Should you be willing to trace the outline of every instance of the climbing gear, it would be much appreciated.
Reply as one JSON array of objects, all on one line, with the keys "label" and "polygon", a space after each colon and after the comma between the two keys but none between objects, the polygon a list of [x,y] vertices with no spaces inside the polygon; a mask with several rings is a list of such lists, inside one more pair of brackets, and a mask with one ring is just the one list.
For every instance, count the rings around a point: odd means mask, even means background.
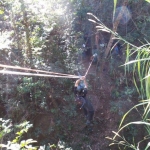
[{"label": "climbing gear", "polygon": [[84,81],[83,83],[82,77],[78,71],[78,73],[79,77],[81,81],[80,81],[78,86],[77,87],[77,91],[80,92],[83,90],[84,90],[85,86]]},{"label": "climbing gear", "polygon": [[81,108],[82,110],[82,106],[83,107],[85,103],[85,99],[81,96],[76,96],[76,97],[75,101],[79,104],[81,104],[80,110]]},{"label": "climbing gear", "polygon": [[[88,68],[84,76],[86,79],[86,77],[91,66],[94,60],[94,57],[93,57],[91,63],[90,63]],[[93,56],[97,56],[95,54]]]}]

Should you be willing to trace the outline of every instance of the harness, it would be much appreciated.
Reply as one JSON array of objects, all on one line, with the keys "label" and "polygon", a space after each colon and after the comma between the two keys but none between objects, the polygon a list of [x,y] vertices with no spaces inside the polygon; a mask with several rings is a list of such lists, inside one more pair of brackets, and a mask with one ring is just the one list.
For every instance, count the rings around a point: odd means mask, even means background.
[{"label": "harness", "polygon": [[82,104],[80,108],[81,110],[82,108],[85,104],[86,102],[85,98],[81,97],[83,96],[76,95],[76,101]]}]

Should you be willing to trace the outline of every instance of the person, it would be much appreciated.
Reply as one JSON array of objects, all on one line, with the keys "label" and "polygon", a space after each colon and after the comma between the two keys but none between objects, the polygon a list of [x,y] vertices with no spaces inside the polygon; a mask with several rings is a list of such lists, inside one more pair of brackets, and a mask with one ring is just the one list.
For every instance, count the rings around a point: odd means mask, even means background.
[{"label": "person", "polygon": [[122,48],[120,43],[118,43],[114,46],[113,50],[112,54],[113,53],[117,55],[122,55],[122,53],[121,48]]},{"label": "person", "polygon": [[97,44],[96,46],[95,44],[92,50],[92,52],[91,61],[93,58],[93,63],[96,64],[97,64],[98,60],[99,52],[97,48]]},{"label": "person", "polygon": [[91,38],[88,33],[85,33],[84,38],[84,39],[85,45],[84,43],[86,50],[86,56],[89,57],[91,56]]},{"label": "person", "polygon": [[86,98],[87,92],[87,83],[85,78],[84,76],[80,78],[81,79],[76,80],[74,87],[74,91],[76,98],[76,100],[75,100],[80,107],[80,109],[83,109],[84,114],[86,118],[86,126],[92,125],[93,122],[94,110],[93,106],[90,100]]}]

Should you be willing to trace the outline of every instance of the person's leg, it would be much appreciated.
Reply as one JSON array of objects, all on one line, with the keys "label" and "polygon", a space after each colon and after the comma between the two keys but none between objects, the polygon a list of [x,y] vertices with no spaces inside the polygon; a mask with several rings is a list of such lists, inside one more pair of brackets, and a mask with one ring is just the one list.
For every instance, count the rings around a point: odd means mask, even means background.
[{"label": "person's leg", "polygon": [[97,64],[98,58],[97,60],[97,55],[94,59],[94,63]]},{"label": "person's leg", "polygon": [[91,48],[89,46],[87,49],[87,59],[90,60],[91,54]]},{"label": "person's leg", "polygon": [[86,119],[88,117],[88,113],[86,109],[83,107],[83,111],[85,116],[86,116]]},{"label": "person's leg", "polygon": [[93,122],[94,111],[89,111],[88,114],[88,122],[91,123]]},{"label": "person's leg", "polygon": [[116,50],[116,54],[119,54],[119,50],[117,46]]},{"label": "person's leg", "polygon": [[82,59],[85,59],[85,51],[83,51],[82,54]]},{"label": "person's leg", "polygon": [[93,131],[93,124],[92,126],[93,121],[94,111],[89,111],[88,113],[88,117],[86,123],[86,127],[90,133],[91,132]]}]

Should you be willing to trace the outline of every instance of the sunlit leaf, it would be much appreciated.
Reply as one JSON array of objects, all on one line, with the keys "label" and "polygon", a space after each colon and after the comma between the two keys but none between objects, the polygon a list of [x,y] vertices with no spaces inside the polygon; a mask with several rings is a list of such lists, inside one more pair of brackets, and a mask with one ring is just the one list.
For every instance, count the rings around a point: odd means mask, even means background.
[{"label": "sunlit leaf", "polygon": [[144,0],[147,1],[149,4],[150,2],[150,0]]},{"label": "sunlit leaf", "polygon": [[33,143],[36,143],[38,141],[31,139],[29,139],[27,140],[26,141],[27,144]]},{"label": "sunlit leaf", "polygon": [[8,146],[4,144],[0,144],[1,149],[2,147],[6,147]]},{"label": "sunlit leaf", "polygon": [[91,19],[87,19],[90,21],[94,23],[96,23],[96,21]]},{"label": "sunlit leaf", "polygon": [[0,10],[0,14],[4,14],[4,11],[2,10]]},{"label": "sunlit leaf", "polygon": [[149,146],[150,148],[150,143],[149,141],[145,149],[146,150],[148,150]]},{"label": "sunlit leaf", "polygon": [[114,4],[113,17],[114,17],[116,9],[117,1],[118,0],[114,0]]},{"label": "sunlit leaf", "polygon": [[143,61],[150,60],[150,58],[144,58],[146,59],[133,60],[126,63],[123,65],[128,65],[134,63],[138,63],[136,62]]}]

